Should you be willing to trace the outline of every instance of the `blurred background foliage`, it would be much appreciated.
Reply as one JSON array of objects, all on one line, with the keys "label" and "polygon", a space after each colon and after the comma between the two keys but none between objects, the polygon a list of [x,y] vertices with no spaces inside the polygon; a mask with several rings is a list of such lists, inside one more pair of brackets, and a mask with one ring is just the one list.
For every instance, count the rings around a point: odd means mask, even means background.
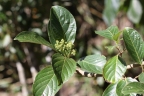
[{"label": "blurred background foliage", "polygon": [[[47,26],[49,19],[49,15],[51,6],[55,5],[59,5],[64,7],[68,9],[72,13],[76,20],[77,26],[77,34],[76,38],[75,47],[77,51],[76,57],[73,58],[76,60],[87,55],[94,54],[98,54],[100,53],[104,55],[108,58],[115,55],[118,52],[110,45],[113,45],[113,42],[96,35],[94,31],[97,30],[102,30],[106,29],[109,25],[117,25],[121,30],[125,27],[132,27],[139,31],[144,37],[144,31],[143,33],[144,25],[144,0],[0,0],[0,96],[32,96],[32,86],[33,80],[38,71],[39,71],[44,67],[51,63],[51,55],[54,53],[51,49],[45,46],[29,43],[21,43],[17,41],[13,41],[13,38],[19,33],[23,31],[32,31],[36,32],[48,40],[47,31]],[[103,78],[95,78],[91,79],[89,78],[81,77],[78,75],[74,75],[70,81],[66,83],[56,96],[101,96],[103,90],[107,87],[108,83],[104,82]],[[137,68],[127,72],[127,75],[134,77],[141,71]],[[127,52],[124,56],[125,60],[129,62],[127,64],[132,63],[132,59],[127,57]]]}]

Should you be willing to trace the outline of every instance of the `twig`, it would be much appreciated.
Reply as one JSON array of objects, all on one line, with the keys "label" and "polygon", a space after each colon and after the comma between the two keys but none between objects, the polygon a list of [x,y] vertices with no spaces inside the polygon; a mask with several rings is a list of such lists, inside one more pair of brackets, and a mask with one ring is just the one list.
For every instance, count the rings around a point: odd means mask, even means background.
[{"label": "twig", "polygon": [[17,62],[16,65],[19,77],[20,82],[22,85],[22,96],[28,96],[28,91],[26,81],[24,70],[21,63],[19,62]]},{"label": "twig", "polygon": [[35,67],[33,66],[31,66],[30,69],[32,76],[32,77],[33,83],[37,74],[37,71]]},{"label": "twig", "polygon": [[101,20],[102,18],[102,14],[95,9],[94,8],[90,8],[91,13],[96,16],[100,18]]},{"label": "twig", "polygon": [[104,7],[97,2],[96,0],[92,0],[91,5],[92,3],[93,7],[96,7],[94,8],[101,10],[99,11],[103,11]]},{"label": "twig", "polygon": [[131,64],[126,66],[128,70],[129,69],[136,67],[144,66],[144,62],[143,61],[141,65],[139,64]]},{"label": "twig", "polygon": [[[87,72],[83,70],[78,67],[77,66],[76,72],[80,75],[82,76],[91,78],[92,77],[101,77],[102,75],[103,74],[99,74],[88,72]],[[130,69],[136,67],[144,66],[144,62],[143,61],[142,65],[138,64],[131,64],[126,66],[127,69]]]},{"label": "twig", "polygon": [[23,46],[25,54],[26,54],[26,59],[28,63],[28,65],[30,66],[30,70],[32,75],[33,82],[34,81],[37,74],[37,70],[36,69],[33,65],[31,59],[30,53],[27,47]]},{"label": "twig", "polygon": [[92,77],[101,77],[103,75],[100,74],[92,73],[81,70],[83,69],[78,68],[77,67],[76,72],[82,76],[91,78]]},{"label": "twig", "polygon": [[135,79],[136,79],[140,76],[136,76]]}]

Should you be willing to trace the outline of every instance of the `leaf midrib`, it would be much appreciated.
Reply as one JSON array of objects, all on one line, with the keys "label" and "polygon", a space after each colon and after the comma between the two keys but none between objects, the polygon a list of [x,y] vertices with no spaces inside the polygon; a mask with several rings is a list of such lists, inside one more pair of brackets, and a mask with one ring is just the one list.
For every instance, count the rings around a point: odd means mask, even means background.
[{"label": "leaf midrib", "polygon": [[[82,61],[83,65],[83,66],[87,67],[85,66],[86,64],[89,68],[90,69],[94,72],[98,71],[99,70],[95,70],[88,65],[91,65],[95,67],[100,67],[98,66],[94,66],[96,65],[85,61]],[[85,63],[85,64],[84,65],[84,63]]]},{"label": "leaf midrib", "polygon": [[110,32],[112,38],[113,40],[113,35],[109,29],[108,32]]},{"label": "leaf midrib", "polygon": [[65,79],[65,77],[63,81],[62,75],[65,64],[66,57],[62,57],[65,58],[63,60],[63,64],[62,66],[61,77],[63,83]]},{"label": "leaf midrib", "polygon": [[[53,71],[54,74],[53,75],[49,80],[45,88],[47,87],[49,83],[52,79],[53,77],[54,79],[55,73]],[[42,87],[38,89],[35,94],[40,92],[38,91],[42,88],[44,87]],[[44,91],[46,89],[42,90]],[[37,84],[38,85],[41,83]],[[45,79],[45,81],[46,81],[46,80]],[[35,88],[36,90],[36,87]],[[43,94],[43,91],[42,93]]]},{"label": "leaf midrib", "polygon": [[53,12],[58,20],[59,23],[63,32],[62,31],[64,38],[62,39],[67,40],[66,35],[65,37],[65,32],[64,31],[61,23],[58,15],[57,14],[57,13],[54,9]]},{"label": "leaf midrib", "polygon": [[140,64],[141,61],[138,55],[138,53],[137,53],[133,43],[130,37],[130,35],[127,31],[126,29],[126,33],[128,34],[129,39],[131,42],[134,49],[134,51],[136,54],[138,58]]}]

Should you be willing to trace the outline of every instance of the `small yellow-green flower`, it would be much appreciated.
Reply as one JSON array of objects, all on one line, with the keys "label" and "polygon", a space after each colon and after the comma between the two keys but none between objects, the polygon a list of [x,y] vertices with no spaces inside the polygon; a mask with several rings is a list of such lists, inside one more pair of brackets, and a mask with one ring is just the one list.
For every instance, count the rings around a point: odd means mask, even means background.
[{"label": "small yellow-green flower", "polygon": [[77,53],[76,52],[73,48],[71,53],[73,56]]},{"label": "small yellow-green flower", "polygon": [[56,50],[62,54],[66,56],[73,55],[77,54],[75,53],[77,52],[73,49],[73,45],[74,46],[72,42],[65,42],[64,39],[59,40],[61,41],[56,40],[55,46],[54,44]]},{"label": "small yellow-green flower", "polygon": [[64,39],[61,39],[60,44],[64,45],[62,44],[64,44]]},{"label": "small yellow-green flower", "polygon": [[66,44],[66,48],[68,49],[72,49],[73,44],[70,42]]}]

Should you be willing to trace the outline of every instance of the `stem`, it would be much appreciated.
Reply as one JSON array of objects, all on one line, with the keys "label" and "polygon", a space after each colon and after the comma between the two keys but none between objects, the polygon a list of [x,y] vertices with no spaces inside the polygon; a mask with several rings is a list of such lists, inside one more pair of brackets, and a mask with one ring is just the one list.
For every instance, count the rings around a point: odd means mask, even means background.
[{"label": "stem", "polygon": [[121,52],[121,51],[119,47],[120,46],[116,46],[116,47],[119,52],[120,54]]},{"label": "stem", "polygon": [[18,72],[19,79],[21,84],[22,90],[22,96],[28,96],[28,92],[29,94],[27,87],[26,79],[24,69],[21,63],[20,62],[16,62],[16,65]]},{"label": "stem", "polygon": [[125,51],[122,50],[121,52],[120,46],[116,43],[118,42],[115,42],[117,50],[118,50],[121,57],[122,57],[122,53]]},{"label": "stem", "polygon": [[[102,74],[98,74],[89,72],[87,72],[83,70],[78,67],[76,70],[77,73],[82,76],[91,78],[92,77],[102,77]],[[139,67],[142,66],[143,68],[144,65],[144,61],[141,65],[139,64],[132,64],[125,66],[128,68],[126,69],[131,69],[135,67]],[[143,70],[144,70],[144,69],[143,69]]]},{"label": "stem", "polygon": [[135,79],[136,79],[140,76],[136,76]]},{"label": "stem", "polygon": [[98,76],[102,77],[102,75],[100,73],[99,75],[95,73],[92,73],[81,70],[83,69],[77,68],[76,71],[78,74],[82,76],[91,78],[92,77],[98,77]]},{"label": "stem", "polygon": [[68,51],[65,49],[64,52],[65,56],[68,57],[69,57]]}]

